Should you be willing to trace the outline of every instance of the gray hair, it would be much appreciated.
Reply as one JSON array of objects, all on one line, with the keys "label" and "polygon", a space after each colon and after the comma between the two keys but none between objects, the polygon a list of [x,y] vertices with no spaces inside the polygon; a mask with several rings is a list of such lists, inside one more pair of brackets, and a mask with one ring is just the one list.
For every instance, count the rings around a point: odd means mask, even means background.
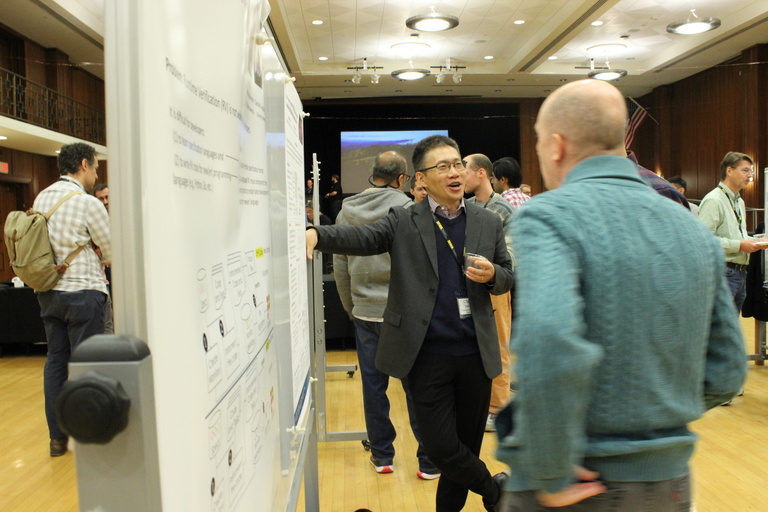
[{"label": "gray hair", "polygon": [[747,155],[743,153],[737,152],[728,152],[723,159],[720,165],[721,182],[727,177],[727,170],[729,167],[734,168],[742,160],[747,160],[751,165],[755,165],[753,159]]}]

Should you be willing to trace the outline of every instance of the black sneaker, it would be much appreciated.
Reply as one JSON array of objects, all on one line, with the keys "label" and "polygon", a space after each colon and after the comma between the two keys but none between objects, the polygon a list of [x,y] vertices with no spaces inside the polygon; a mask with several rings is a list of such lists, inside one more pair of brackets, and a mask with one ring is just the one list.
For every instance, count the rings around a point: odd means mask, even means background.
[{"label": "black sneaker", "polygon": [[59,439],[51,439],[49,444],[50,454],[51,457],[56,457],[63,456],[68,450],[68,438],[67,437]]},{"label": "black sneaker", "polygon": [[495,503],[491,504],[487,502],[485,498],[483,498],[483,504],[487,512],[497,512],[501,509],[499,507],[501,503],[504,491],[505,482],[509,477],[510,475],[508,471],[503,471],[498,473],[492,477],[495,483],[497,484],[499,492],[498,495],[498,499]]},{"label": "black sneaker", "polygon": [[380,461],[371,456],[370,459],[371,464],[373,465],[377,473],[384,474],[393,473],[394,469],[392,461]]}]

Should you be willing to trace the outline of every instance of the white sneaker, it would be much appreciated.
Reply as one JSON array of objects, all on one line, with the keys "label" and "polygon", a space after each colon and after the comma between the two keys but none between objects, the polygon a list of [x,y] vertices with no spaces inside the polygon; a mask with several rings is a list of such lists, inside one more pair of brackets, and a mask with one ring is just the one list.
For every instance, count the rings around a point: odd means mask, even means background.
[{"label": "white sneaker", "polygon": [[417,477],[423,480],[433,480],[439,478],[441,475],[441,473],[427,473],[420,471],[417,472]]}]

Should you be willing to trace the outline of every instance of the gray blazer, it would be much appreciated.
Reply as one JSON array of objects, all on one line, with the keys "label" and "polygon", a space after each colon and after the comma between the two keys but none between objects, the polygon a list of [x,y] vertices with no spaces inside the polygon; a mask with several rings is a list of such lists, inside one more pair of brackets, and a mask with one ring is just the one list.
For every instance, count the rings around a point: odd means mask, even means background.
[{"label": "gray blazer", "polygon": [[[391,257],[391,273],[389,293],[377,352],[376,365],[379,370],[394,377],[402,378],[408,375],[422,346],[435,304],[438,285],[438,270],[435,226],[426,200],[410,208],[395,207],[383,218],[362,226],[318,226],[318,251],[363,256],[389,252]],[[471,204],[466,204],[466,251],[482,255],[494,264],[496,273],[493,285],[477,283],[467,279],[467,288],[478,344],[486,375],[492,379],[502,372],[496,327],[489,293],[501,295],[513,287],[513,271],[505,242],[502,224],[497,214]]]}]

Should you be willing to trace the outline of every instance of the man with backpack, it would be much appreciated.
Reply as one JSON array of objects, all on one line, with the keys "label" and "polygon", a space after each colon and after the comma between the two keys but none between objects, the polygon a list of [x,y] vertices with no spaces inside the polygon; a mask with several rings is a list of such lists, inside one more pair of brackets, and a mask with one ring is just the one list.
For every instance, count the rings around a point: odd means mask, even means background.
[{"label": "man with backpack", "polygon": [[[53,288],[37,293],[48,344],[48,350],[44,373],[45,410],[50,436],[50,456],[55,457],[63,455],[67,452],[67,438],[58,425],[55,416],[55,401],[68,375],[68,364],[72,350],[85,339],[104,332],[104,309],[107,298],[107,289],[101,269],[101,263],[111,261],[110,225],[107,211],[98,199],[86,193],[96,184],[98,164],[95,148],[83,143],[73,143],[62,147],[58,159],[60,178],[40,193],[34,201],[33,209],[40,212],[48,212],[62,199],[73,192],[77,192],[60,205],[47,221],[48,233],[56,264],[61,265],[69,255],[84,247],[69,264]],[[95,250],[95,246],[100,249],[101,259]]]}]

